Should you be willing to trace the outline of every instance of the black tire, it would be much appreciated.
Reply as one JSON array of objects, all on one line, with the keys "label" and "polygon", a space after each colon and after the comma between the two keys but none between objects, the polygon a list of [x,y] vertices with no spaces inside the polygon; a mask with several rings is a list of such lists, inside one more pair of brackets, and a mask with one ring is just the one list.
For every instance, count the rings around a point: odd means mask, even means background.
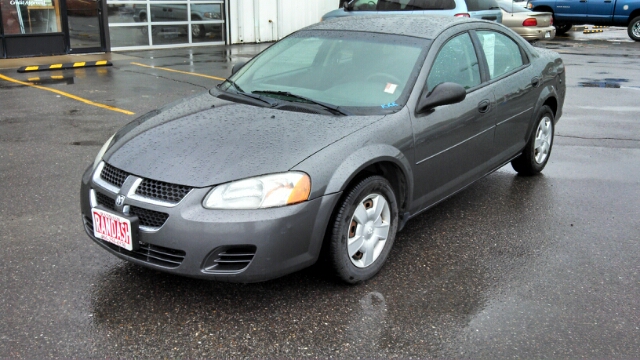
[{"label": "black tire", "polygon": [[[546,165],[551,154],[553,143],[555,126],[553,113],[549,107],[545,105],[539,110],[533,130],[527,143],[521,154],[511,162],[513,169],[521,175],[526,176],[532,176],[541,172]],[[536,140],[539,140],[539,146],[536,146]]]},{"label": "black tire", "polygon": [[[327,256],[332,269],[337,277],[346,283],[355,284],[370,279],[378,273],[384,264],[392,247],[396,235],[398,224],[398,207],[395,194],[389,182],[381,176],[372,176],[359,181],[356,185],[346,192],[346,196],[342,199],[332,217],[327,234],[328,250]],[[349,244],[350,238],[354,242],[353,246],[362,243],[359,251],[349,256]],[[356,210],[361,218],[364,210],[367,219],[376,219],[361,223],[355,214]],[[388,225],[388,232],[383,242],[378,235],[386,230],[384,224]],[[379,209],[380,216],[375,216],[375,212]],[[385,204],[382,200],[386,201],[387,209],[383,208]],[[363,241],[354,241],[357,237]],[[370,259],[371,263],[365,264]]]},{"label": "black tire", "polygon": [[629,24],[628,27],[628,33],[629,37],[635,41],[640,41],[640,16],[636,16],[638,17],[633,18]]},{"label": "black tire", "polygon": [[572,27],[572,24],[562,23],[557,23],[559,24],[554,24],[554,26],[556,29],[556,35],[560,35],[564,34],[569,31]]}]

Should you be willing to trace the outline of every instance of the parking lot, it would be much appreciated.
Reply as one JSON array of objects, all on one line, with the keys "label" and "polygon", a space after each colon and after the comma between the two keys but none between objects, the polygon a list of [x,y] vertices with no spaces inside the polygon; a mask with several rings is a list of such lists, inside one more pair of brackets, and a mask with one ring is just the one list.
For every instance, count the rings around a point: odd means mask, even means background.
[{"label": "parking lot", "polygon": [[230,75],[233,64],[249,59],[270,44],[262,44],[112,53],[112,66],[21,74],[0,60],[0,358],[264,357],[543,358],[636,358],[640,356],[640,111],[640,44],[630,41],[624,28],[609,28],[598,34],[571,33],[536,45],[560,52],[567,70],[567,96],[550,161],[540,177],[519,177],[508,165],[409,222],[397,238],[387,263],[375,279],[350,287],[334,281],[320,265],[282,278],[258,284],[229,284],[177,277],[129,264],[102,250],[84,234],[79,208],[80,177],[106,139],[125,124],[150,110],[209,89]]}]

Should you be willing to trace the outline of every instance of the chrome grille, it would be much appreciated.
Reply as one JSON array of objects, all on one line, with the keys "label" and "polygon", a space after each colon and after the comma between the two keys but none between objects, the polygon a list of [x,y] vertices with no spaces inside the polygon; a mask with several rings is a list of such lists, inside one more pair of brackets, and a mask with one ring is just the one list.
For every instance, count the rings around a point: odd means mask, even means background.
[{"label": "chrome grille", "polygon": [[101,173],[100,177],[107,182],[119,188],[123,185],[125,181],[129,174],[106,163],[105,163]]},{"label": "chrome grille", "polygon": [[[139,260],[149,263],[170,268],[176,268],[182,263],[186,255],[185,251],[139,242],[139,249],[134,251],[130,251],[108,242],[99,239],[100,242],[114,251]],[[85,230],[93,237],[93,223],[91,219],[87,217],[83,217],[83,221],[85,226]]]},{"label": "chrome grille", "polygon": [[166,221],[168,219],[169,215],[165,213],[142,208],[135,206],[131,206],[129,213],[132,216],[137,216],[139,220],[139,225],[152,228],[160,228]]},{"label": "chrome grille", "polygon": [[192,187],[174,184],[148,179],[144,179],[137,188],[135,193],[138,195],[149,198],[172,203],[178,203],[191,191]]}]

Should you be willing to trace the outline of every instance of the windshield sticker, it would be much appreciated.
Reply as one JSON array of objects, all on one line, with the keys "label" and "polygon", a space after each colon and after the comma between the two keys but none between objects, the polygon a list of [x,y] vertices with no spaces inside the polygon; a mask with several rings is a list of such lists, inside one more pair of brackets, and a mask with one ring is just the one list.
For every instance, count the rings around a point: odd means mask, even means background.
[{"label": "windshield sticker", "polygon": [[396,90],[398,85],[397,84],[387,83],[384,92],[387,93],[391,94],[395,93]]},{"label": "windshield sticker", "polygon": [[400,106],[394,102],[391,103],[385,104],[386,105],[381,105],[382,109],[387,109],[393,107],[395,107]]}]

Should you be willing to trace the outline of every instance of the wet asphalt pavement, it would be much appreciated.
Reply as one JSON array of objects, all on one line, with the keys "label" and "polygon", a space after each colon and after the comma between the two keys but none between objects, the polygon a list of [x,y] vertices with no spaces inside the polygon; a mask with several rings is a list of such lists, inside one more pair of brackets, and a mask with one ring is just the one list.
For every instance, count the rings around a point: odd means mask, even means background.
[{"label": "wet asphalt pavement", "polygon": [[[602,34],[568,36],[538,45],[560,51],[567,67],[568,93],[550,161],[541,177],[521,178],[507,166],[409,222],[397,239],[387,264],[375,279],[354,287],[335,282],[319,265],[276,280],[255,284],[227,284],[177,277],[128,264],[102,250],[85,235],[79,212],[79,179],[105,140],[118,128],[136,118],[0,79],[0,358],[87,357],[322,357],[357,358],[387,357],[560,358],[639,358],[640,350],[640,43],[629,42],[624,29],[608,29]],[[0,74],[24,81],[36,75],[42,85],[140,114],[162,105],[202,91],[219,82],[213,79],[131,64],[136,63],[226,78],[234,63],[248,59],[266,44],[121,53],[113,67],[61,71],[62,80],[49,78],[56,73],[19,74],[13,69],[1,69]]]}]

